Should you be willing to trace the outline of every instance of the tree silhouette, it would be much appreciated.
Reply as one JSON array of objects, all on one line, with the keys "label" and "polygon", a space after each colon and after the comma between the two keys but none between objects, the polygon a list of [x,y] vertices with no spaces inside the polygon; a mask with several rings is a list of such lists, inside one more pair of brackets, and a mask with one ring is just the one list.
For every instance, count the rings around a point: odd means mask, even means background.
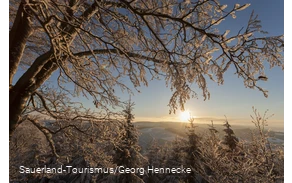
[{"label": "tree silhouette", "polygon": [[234,132],[231,128],[231,126],[227,120],[226,120],[224,125],[222,125],[226,127],[223,131],[227,134],[224,137],[224,142],[222,142],[228,146],[230,150],[234,150],[236,147],[238,142],[238,138],[235,136]]},{"label": "tree silhouette", "polygon": [[217,132],[218,134],[218,129],[217,131],[213,123],[213,120],[211,120],[211,125],[207,125],[210,127],[208,128],[212,136],[213,138]]}]

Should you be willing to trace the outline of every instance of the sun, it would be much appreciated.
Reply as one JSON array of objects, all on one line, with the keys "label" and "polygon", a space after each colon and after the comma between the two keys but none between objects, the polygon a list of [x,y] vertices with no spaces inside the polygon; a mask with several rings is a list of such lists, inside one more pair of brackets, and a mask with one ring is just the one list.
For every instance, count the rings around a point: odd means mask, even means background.
[{"label": "sun", "polygon": [[184,110],[186,111],[182,111],[180,114],[180,120],[184,121],[188,121],[189,120],[191,116],[190,115],[190,111],[188,110]]}]

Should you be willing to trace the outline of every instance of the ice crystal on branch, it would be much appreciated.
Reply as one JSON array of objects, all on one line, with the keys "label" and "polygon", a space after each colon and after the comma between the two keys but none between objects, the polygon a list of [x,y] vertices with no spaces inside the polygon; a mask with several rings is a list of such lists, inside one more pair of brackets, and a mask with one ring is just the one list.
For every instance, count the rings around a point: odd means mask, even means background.
[{"label": "ice crystal on branch", "polygon": [[[236,18],[235,12],[248,8],[249,4],[241,5],[237,4],[231,9],[227,9],[227,5],[222,5],[218,0],[189,1],[179,2],[174,0],[166,1],[162,0],[144,1],[93,1],[89,0],[81,1],[49,1],[45,0],[35,1],[10,1],[10,66],[9,70],[10,78],[10,104],[11,134],[15,128],[31,95],[39,89],[53,73],[57,73],[58,88],[72,95],[83,95],[87,97],[92,97],[97,107],[107,108],[117,106],[120,102],[115,91],[120,89],[131,93],[133,89],[138,91],[138,87],[148,84],[149,78],[156,79],[164,79],[173,92],[172,96],[169,102],[170,112],[174,112],[179,108],[183,109],[186,101],[192,97],[196,97],[202,94],[204,99],[208,99],[210,95],[206,82],[207,77],[221,85],[224,81],[224,73],[232,66],[235,70],[235,74],[242,79],[245,86],[249,88],[256,88],[267,96],[267,92],[258,85],[258,75],[264,75],[265,67],[266,62],[272,67],[277,66],[284,68],[283,51],[284,45],[283,36],[267,36],[265,31],[261,30],[260,22],[256,15],[252,13],[246,27],[239,31],[218,31],[218,25],[229,16]],[[13,84],[13,78],[19,66],[25,68],[24,74]],[[73,83],[74,91],[67,89],[68,83]],[[23,18],[23,23],[20,27],[19,18]],[[124,79],[128,79],[132,84],[126,84]]]}]

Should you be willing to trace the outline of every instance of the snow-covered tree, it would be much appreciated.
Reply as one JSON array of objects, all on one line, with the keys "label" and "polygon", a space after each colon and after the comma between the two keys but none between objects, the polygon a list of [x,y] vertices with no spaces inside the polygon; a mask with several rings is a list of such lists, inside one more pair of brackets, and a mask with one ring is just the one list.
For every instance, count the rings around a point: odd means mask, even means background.
[{"label": "snow-covered tree", "polygon": [[187,130],[188,140],[187,146],[185,151],[186,153],[186,159],[185,161],[186,165],[191,167],[192,168],[192,172],[186,176],[186,182],[197,182],[203,178],[199,176],[198,173],[201,168],[202,170],[201,162],[203,159],[201,158],[200,147],[202,145],[200,141],[200,137],[197,134],[196,130],[197,126],[195,126],[194,118],[191,117],[189,120],[189,126],[187,126]]},{"label": "snow-covered tree", "polygon": [[[161,145],[159,145],[156,139],[153,139],[153,140],[150,145],[150,146],[147,150],[147,152],[146,157],[148,161],[145,168],[148,168],[148,166],[152,167],[165,167],[167,156],[168,158],[168,149],[170,149],[170,148],[167,144]],[[144,181],[147,182],[157,183],[162,182],[163,178],[164,180],[164,175],[162,174],[158,174],[151,172],[150,172],[146,175],[148,176],[144,176]]]},{"label": "snow-covered tree", "polygon": [[[138,139],[139,137],[138,132],[136,128],[133,123],[132,123],[134,119],[133,110],[134,103],[131,103],[131,101],[129,101],[124,108],[123,112],[124,118],[123,124],[123,129],[120,130],[121,135],[120,136],[120,141],[115,147],[115,152],[113,162],[118,166],[123,166],[126,168],[136,168],[143,167],[143,164],[145,161],[144,157],[140,154],[141,148],[138,144]],[[118,178],[118,182],[130,183],[139,182],[143,182],[141,178],[138,177],[138,174],[127,173],[125,174],[120,174]]]},{"label": "snow-covered tree", "polygon": [[[256,127],[250,135],[252,136],[251,141],[245,141],[241,140],[236,143],[236,149],[233,151],[226,151],[223,144],[218,137],[212,134],[209,136],[204,136],[201,141],[203,145],[200,146],[201,157],[204,164],[209,169],[201,169],[198,174],[208,182],[214,183],[219,182],[224,182],[228,183],[237,182],[284,182],[284,161],[283,146],[279,145],[272,145],[268,139],[268,131],[265,130],[268,118],[266,114],[260,115],[254,108],[254,114],[252,117],[252,121]],[[225,142],[225,136],[222,141]]]},{"label": "snow-covered tree", "polygon": [[[185,165],[185,159],[186,155],[185,150],[187,146],[187,141],[184,139],[183,139],[176,137],[176,139],[171,142],[168,146],[167,152],[165,152],[166,155],[165,164],[161,164],[165,166],[163,167],[169,168],[173,168],[171,167],[177,168],[183,166],[181,165]],[[185,179],[185,175],[183,174],[176,174],[168,173],[162,175],[161,182],[172,182],[177,183],[181,182]]]},{"label": "snow-covered tree", "polygon": [[227,120],[226,118],[225,124],[222,126],[225,126],[224,132],[225,132],[224,140],[223,143],[228,146],[231,151],[233,151],[236,147],[238,142],[238,138],[235,136],[234,132],[231,128],[231,126]]},{"label": "snow-covered tree", "polygon": [[[116,90],[119,88],[130,92],[133,87],[137,89],[142,85],[148,85],[149,76],[153,79],[163,79],[173,92],[169,102],[170,112],[174,112],[179,108],[183,109],[186,101],[192,97],[196,97],[198,92],[202,92],[204,99],[208,99],[210,95],[206,80],[208,78],[219,84],[224,84],[224,74],[232,65],[235,69],[235,73],[244,83],[245,87],[258,89],[267,97],[267,91],[260,87],[258,81],[267,79],[264,72],[266,65],[284,67],[283,54],[284,43],[283,36],[268,36],[261,28],[260,22],[253,12],[244,28],[234,32],[219,29],[219,24],[229,17],[236,18],[236,13],[247,8],[250,4],[236,4],[231,8],[217,0],[184,1],[168,0],[133,1],[125,0],[34,0],[10,0],[9,5],[10,12],[9,23],[9,130],[11,135],[22,121],[27,119],[29,112],[34,111],[55,119],[66,119],[95,120],[92,116],[71,104],[63,101],[57,104],[53,102],[58,94],[76,96],[83,95],[91,98],[98,109],[108,110],[112,106],[118,105],[119,101]],[[57,91],[45,83],[53,74]],[[189,86],[196,84],[200,91]],[[72,84],[74,88],[68,89],[68,83]],[[131,84],[123,82],[126,77]],[[15,75],[22,69],[21,74]]]},{"label": "snow-covered tree", "polygon": [[[256,15],[252,13],[244,28],[238,31],[220,30],[218,25],[228,17],[236,18],[236,13],[247,8],[250,4],[236,4],[231,8],[217,0],[179,1],[171,0],[70,0],[9,0],[9,129],[10,139],[14,139],[13,134],[18,126],[30,122],[44,136],[53,155],[59,158],[58,149],[54,140],[54,135],[72,130],[83,132],[82,124],[87,123],[94,126],[102,121],[108,121],[114,115],[111,109],[121,104],[117,90],[121,90],[131,93],[133,89],[138,91],[138,87],[143,85],[147,86],[150,79],[163,79],[172,92],[172,96],[169,101],[170,113],[183,108],[187,100],[201,92],[205,100],[210,98],[206,80],[209,79],[219,84],[224,84],[224,75],[232,65],[236,74],[247,88],[258,89],[267,97],[267,91],[259,86],[259,81],[266,80],[265,71],[265,66],[284,68],[283,52],[284,46],[283,35],[269,36],[261,28],[260,22]],[[84,96],[90,98],[98,109],[98,114],[86,109],[80,103],[72,102],[72,97]],[[57,129],[51,129],[42,123],[38,116],[56,121]],[[53,80],[53,84],[47,82],[49,78]],[[196,90],[190,86],[197,86],[200,90]],[[131,82],[124,82],[126,78]]]}]

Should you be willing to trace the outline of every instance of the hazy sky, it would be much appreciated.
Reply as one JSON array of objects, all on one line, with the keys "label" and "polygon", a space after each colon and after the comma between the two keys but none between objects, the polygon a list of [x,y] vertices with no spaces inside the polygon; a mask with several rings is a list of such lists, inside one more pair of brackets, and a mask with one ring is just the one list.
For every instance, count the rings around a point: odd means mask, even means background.
[{"label": "hazy sky", "polygon": [[[208,88],[211,94],[210,100],[203,101],[201,90],[196,90],[198,94],[199,99],[192,99],[188,101],[185,108],[189,110],[193,116],[197,117],[199,122],[207,122],[213,119],[218,122],[226,115],[229,120],[234,122],[245,122],[244,124],[251,124],[246,122],[250,120],[250,114],[252,114],[252,106],[255,106],[259,111],[263,112],[269,108],[269,114],[275,114],[269,121],[271,126],[279,125],[283,126],[284,116],[284,72],[279,68],[274,68],[271,70],[267,67],[266,74],[269,78],[267,82],[259,82],[260,86],[269,91],[269,97],[265,98],[261,92],[257,90],[253,90],[245,88],[242,80],[237,78],[234,74],[234,69],[224,74],[224,85],[219,86],[213,82],[208,82]],[[230,9],[236,3],[242,4],[251,3],[251,6],[244,10],[236,13],[237,19],[229,18],[222,22],[219,28],[222,32],[227,29],[231,30],[230,34],[236,33],[244,26],[246,26],[250,15],[253,9],[258,16],[262,23],[263,30],[268,31],[270,35],[280,35],[284,33],[284,0],[242,0],[238,1],[230,0],[222,0],[220,4],[228,4]],[[165,81],[149,81],[149,86],[139,88],[141,94],[134,91],[135,95],[132,97],[132,101],[136,103],[134,113],[137,121],[175,121],[179,120],[179,111],[174,115],[169,115],[169,109],[167,105],[172,94],[170,88],[166,88]],[[130,96],[126,93],[120,93],[119,95],[123,100],[127,100]],[[90,101],[82,99],[85,105],[89,107],[94,107],[91,100]]]},{"label": "hazy sky", "polygon": [[[215,83],[209,82],[208,87],[211,94],[210,100],[204,102],[202,95],[199,95],[199,99],[191,99],[186,105],[186,109],[189,109],[193,115],[199,118],[205,118],[209,120],[208,118],[217,118],[224,119],[224,115],[226,115],[228,119],[233,120],[238,122],[243,121],[250,121],[250,114],[252,114],[252,106],[255,106],[259,111],[263,112],[269,108],[269,114],[275,114],[270,120],[269,119],[271,127],[275,122],[283,124],[284,116],[284,72],[279,68],[275,68],[271,70],[268,67],[266,73],[269,78],[267,82],[260,82],[260,85],[265,89],[269,90],[269,97],[266,99],[260,91],[248,89],[244,87],[242,80],[237,78],[237,77],[232,70],[224,75],[225,80],[224,85],[219,86]],[[220,3],[223,4],[228,4],[231,8],[234,3],[241,3],[239,4],[251,3],[251,6],[245,10],[236,13],[237,19],[226,19],[222,24],[222,29],[230,29],[232,31],[237,32],[241,27],[246,25],[252,10],[259,15],[259,18],[262,22],[263,30],[268,31],[270,35],[279,35],[284,33],[284,0],[256,0],[252,1],[245,0],[237,1],[225,0]],[[141,92],[132,97],[136,105],[135,112],[136,120],[154,120],[158,121],[165,120],[176,120],[178,115],[169,115],[168,113],[169,109],[167,105],[171,95],[170,89],[165,87],[164,81],[154,81],[149,83],[148,87],[142,87]]]},{"label": "hazy sky", "polygon": [[[194,116],[208,120],[212,118],[224,119],[224,115],[226,115],[228,119],[233,120],[238,122],[243,121],[243,122],[250,121],[250,114],[252,114],[252,106],[255,106],[259,111],[263,112],[269,108],[269,114],[275,114],[269,121],[271,126],[273,126],[274,121],[283,125],[284,115],[284,72],[279,68],[274,68],[271,70],[267,68],[266,73],[269,78],[267,82],[259,82],[261,86],[269,91],[269,97],[265,98],[261,92],[257,90],[248,89],[244,87],[242,80],[237,78],[233,71],[227,72],[224,76],[225,80],[224,85],[219,86],[215,83],[209,82],[208,87],[211,94],[210,100],[204,101],[200,92],[198,92],[199,96],[199,99],[191,99],[186,105],[186,109],[189,109]],[[268,31],[270,35],[279,35],[284,33],[284,1],[280,0],[256,0],[252,1],[245,0],[237,1],[225,0],[220,4],[228,4],[230,8],[235,3],[245,4],[246,3],[251,3],[251,6],[245,10],[236,13],[237,18],[235,19],[230,18],[225,20],[220,27],[231,30],[230,33],[238,31],[241,27],[246,25],[252,10],[259,15],[259,18],[262,22],[263,30]],[[165,81],[151,81],[148,87],[143,87],[140,89],[142,93],[138,93],[131,99],[136,103],[135,110],[136,120],[154,120],[158,121],[169,120],[176,120],[178,115],[169,115],[168,113],[169,109],[167,105],[171,95],[170,89],[165,87]],[[121,96],[126,98],[129,96],[125,94]]]}]

